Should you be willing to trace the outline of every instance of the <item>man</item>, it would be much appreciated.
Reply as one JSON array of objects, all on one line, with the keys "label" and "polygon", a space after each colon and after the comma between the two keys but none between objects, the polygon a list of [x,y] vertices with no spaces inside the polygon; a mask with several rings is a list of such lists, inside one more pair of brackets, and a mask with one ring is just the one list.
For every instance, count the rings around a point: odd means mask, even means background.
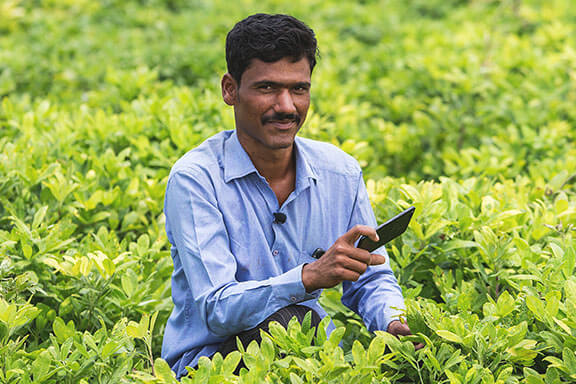
[{"label": "man", "polygon": [[[311,75],[316,62],[317,45],[313,30],[291,16],[257,14],[240,21],[228,34],[226,44],[227,73],[222,78],[223,101],[234,108],[236,130],[220,132],[186,154],[173,166],[167,187],[165,205],[167,235],[171,243],[174,266],[172,293],[175,306],[165,330],[162,354],[179,377],[186,374],[185,366],[195,367],[200,356],[210,356],[219,351],[224,355],[235,348],[237,335],[245,343],[258,338],[260,328],[267,329],[268,321],[275,320],[285,324],[294,315],[301,321],[307,312],[312,312],[313,324],[317,324],[326,314],[317,301],[321,289],[331,287],[343,282],[343,303],[359,314],[370,330],[386,330],[397,335],[410,333],[409,326],[398,320],[404,305],[401,291],[385,257],[385,250],[372,254],[354,247],[361,234],[376,240],[376,222],[370,205],[359,165],[354,159],[332,145],[295,137],[306,117],[310,102]],[[317,248],[328,249],[319,259],[312,257]]]}]

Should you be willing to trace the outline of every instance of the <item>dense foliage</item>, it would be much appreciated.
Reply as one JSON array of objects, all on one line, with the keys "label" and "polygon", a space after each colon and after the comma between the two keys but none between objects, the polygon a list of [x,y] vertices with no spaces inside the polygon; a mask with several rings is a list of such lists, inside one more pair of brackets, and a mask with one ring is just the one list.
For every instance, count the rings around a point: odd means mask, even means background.
[{"label": "dense foliage", "polygon": [[[3,0],[0,11],[0,383],[172,383],[176,381],[159,354],[163,327],[171,308],[170,289],[171,259],[163,226],[162,205],[167,174],[174,160],[217,131],[234,127],[231,112],[220,99],[219,80],[224,70],[224,35],[235,22],[256,11],[290,13],[309,23],[318,34],[322,56],[313,78],[313,106],[302,135],[337,144],[361,161],[376,214],[382,221],[411,204],[418,210],[409,231],[389,248],[391,260],[408,301],[407,317],[415,337],[398,340],[385,333],[369,334],[354,314],[340,304],[338,289],[326,290],[321,299],[339,328],[327,340],[321,331],[316,337],[307,324],[272,328],[262,343],[223,358],[204,359],[183,383],[369,383],[392,382],[443,383],[559,383],[576,381],[576,188],[576,86],[576,9],[570,0],[367,0],[356,2],[319,1],[85,0]],[[249,368],[236,377],[231,373],[241,357]],[[414,352],[413,340],[424,342],[425,348]]]}]

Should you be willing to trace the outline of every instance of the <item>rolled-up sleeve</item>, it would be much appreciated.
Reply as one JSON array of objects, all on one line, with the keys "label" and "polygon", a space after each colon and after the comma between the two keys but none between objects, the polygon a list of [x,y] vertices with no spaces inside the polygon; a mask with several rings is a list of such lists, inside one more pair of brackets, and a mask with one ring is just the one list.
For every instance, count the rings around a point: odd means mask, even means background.
[{"label": "rolled-up sleeve", "polygon": [[215,188],[208,176],[200,170],[185,169],[173,172],[169,178],[165,202],[165,209],[168,238],[177,251],[176,256],[180,262],[191,292],[191,300],[197,314],[208,330],[218,337],[226,337],[254,327],[274,312],[288,305],[308,300],[315,297],[307,293],[302,282],[302,265],[298,266],[279,275],[260,281],[236,281],[237,263],[230,247],[230,240],[218,202]]},{"label": "rolled-up sleeve", "polygon": [[[405,307],[401,289],[390,266],[389,259],[384,246],[374,252],[386,256],[386,264],[370,266],[357,282],[344,282],[342,300],[343,304],[360,315],[370,331],[382,330],[386,331],[390,322],[399,318],[403,314]],[[375,227],[377,223],[373,212],[361,173],[360,174],[354,207],[349,225],[349,229],[358,224]]]}]

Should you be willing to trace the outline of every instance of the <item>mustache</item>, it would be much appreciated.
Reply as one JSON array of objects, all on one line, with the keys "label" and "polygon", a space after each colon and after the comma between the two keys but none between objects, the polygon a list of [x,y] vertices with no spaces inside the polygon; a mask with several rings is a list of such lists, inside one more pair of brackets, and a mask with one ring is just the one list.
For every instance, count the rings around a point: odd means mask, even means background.
[{"label": "mustache", "polygon": [[261,119],[262,124],[265,124],[271,121],[292,120],[293,120],[298,124],[300,123],[301,119],[299,115],[298,114],[290,113],[275,113],[274,115],[262,117],[262,121]]}]

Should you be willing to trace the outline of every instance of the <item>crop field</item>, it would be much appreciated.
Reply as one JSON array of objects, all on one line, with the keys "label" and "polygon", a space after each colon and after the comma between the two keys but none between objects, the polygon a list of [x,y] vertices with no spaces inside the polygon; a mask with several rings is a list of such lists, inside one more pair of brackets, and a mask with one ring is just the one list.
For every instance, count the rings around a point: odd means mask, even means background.
[{"label": "crop field", "polygon": [[[273,326],[262,342],[225,357],[204,358],[182,383],[407,383],[550,384],[576,382],[576,3],[572,0],[371,0],[351,2],[331,0],[0,0],[0,383],[178,383],[160,353],[163,330],[172,307],[170,281],[172,262],[164,229],[163,196],[170,167],[183,154],[217,132],[234,128],[232,110],[221,100],[220,79],[225,70],[224,39],[234,23],[255,12],[289,13],[308,23],[318,35],[321,57],[313,75],[312,106],[300,135],[336,144],[360,161],[375,212],[380,223],[412,204],[418,209],[408,231],[387,248],[406,299],[408,322],[415,336],[397,339],[384,332],[368,333],[358,316],[340,304],[340,289],[325,290],[320,300],[338,328],[329,338],[295,322],[287,329]],[[238,376],[232,373],[241,358],[247,366]],[[423,342],[424,348],[414,351],[413,341]]]}]

